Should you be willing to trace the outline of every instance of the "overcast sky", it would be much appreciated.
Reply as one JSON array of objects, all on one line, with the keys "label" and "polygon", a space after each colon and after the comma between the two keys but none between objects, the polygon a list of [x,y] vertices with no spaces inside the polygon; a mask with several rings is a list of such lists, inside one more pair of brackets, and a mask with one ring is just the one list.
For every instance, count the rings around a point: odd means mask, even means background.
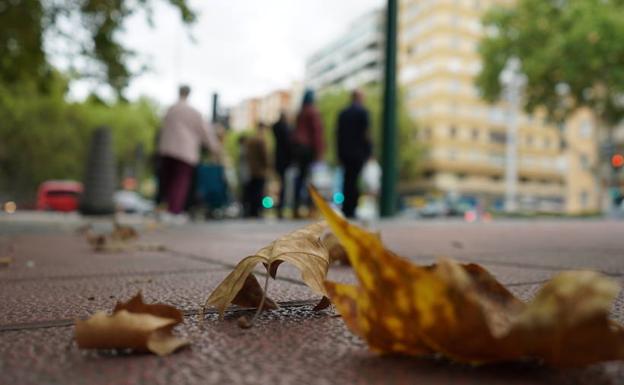
[{"label": "overcast sky", "polygon": [[[177,85],[182,82],[190,84],[193,89],[191,102],[204,111],[208,109],[211,92],[218,91],[224,104],[233,104],[247,97],[260,95],[281,87],[289,87],[292,81],[303,79],[305,58],[337,37],[356,18],[366,12],[384,5],[382,0],[198,0],[190,2],[199,14],[199,21],[189,29],[182,25],[177,11],[165,1],[157,1],[154,16],[155,28],[150,28],[141,14],[129,19],[124,37],[125,44],[137,51],[142,59],[152,66],[152,71],[133,80],[127,94],[132,99],[142,95],[150,96],[165,105],[175,100]],[[189,33],[196,39],[194,44],[188,37]],[[76,94],[82,93],[78,87]]]}]

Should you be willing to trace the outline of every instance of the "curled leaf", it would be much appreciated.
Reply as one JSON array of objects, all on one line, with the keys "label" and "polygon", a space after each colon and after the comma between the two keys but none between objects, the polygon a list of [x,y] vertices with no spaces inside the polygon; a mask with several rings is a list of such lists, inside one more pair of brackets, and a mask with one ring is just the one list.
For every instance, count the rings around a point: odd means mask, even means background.
[{"label": "curled leaf", "polygon": [[618,285],[600,274],[585,271],[561,273],[546,284],[528,305],[520,301],[483,268],[474,264],[463,265],[445,258],[432,266],[419,266],[387,250],[376,236],[348,222],[333,211],[316,192],[312,191],[314,201],[326,219],[331,229],[345,248],[360,285],[349,285],[330,282],[325,283],[328,294],[350,329],[364,339],[373,350],[384,353],[400,353],[420,356],[437,353],[460,362],[483,363],[533,358],[554,366],[580,366],[602,361],[624,359],[624,332],[623,327],[608,319],[610,307],[619,289]]},{"label": "curled leaf", "polygon": [[[329,264],[329,252],[320,238],[328,226],[324,222],[318,222],[295,231],[280,238],[258,251],[255,255],[249,256],[240,261],[232,272],[216,287],[207,300],[205,306],[215,306],[222,316],[227,307],[231,304],[247,307],[258,307],[263,295],[263,290],[252,272],[259,263],[263,264],[271,277],[275,278],[279,266],[283,261],[293,264],[301,273],[302,280],[315,292],[324,296],[326,294],[324,283]],[[275,302],[267,298],[264,309],[273,309],[278,306]]]},{"label": "curled leaf", "polygon": [[137,352],[151,352],[161,356],[167,355],[184,346],[189,344],[188,340],[171,335],[173,327],[183,322],[183,315],[179,310],[172,306],[161,304],[145,304],[140,293],[125,303],[118,303],[110,316],[101,310],[87,320],[77,320],[75,326],[75,339],[79,347],[83,349],[131,349]]}]

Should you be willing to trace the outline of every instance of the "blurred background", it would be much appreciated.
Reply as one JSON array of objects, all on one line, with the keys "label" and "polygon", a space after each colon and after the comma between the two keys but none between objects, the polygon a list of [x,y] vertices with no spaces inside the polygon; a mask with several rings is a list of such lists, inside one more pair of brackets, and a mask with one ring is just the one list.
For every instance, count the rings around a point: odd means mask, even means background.
[{"label": "blurred background", "polygon": [[[257,165],[245,157],[244,138],[256,138],[258,125],[269,128],[259,133],[269,162],[262,162],[261,216],[293,218],[299,164],[294,158],[280,171],[276,169],[277,138],[274,125],[284,113],[288,133],[297,131],[305,92],[314,90],[314,103],[323,133],[324,149],[309,166],[308,179],[339,207],[344,203],[344,168],[337,153],[336,134],[339,113],[351,104],[353,90],[359,89],[364,96],[361,106],[368,112],[372,154],[358,172],[357,218],[378,217],[378,200],[389,190],[390,215],[421,218],[456,216],[468,221],[487,220],[497,216],[619,216],[622,209],[622,167],[624,163],[624,130],[620,124],[624,110],[624,3],[606,0],[364,0],[318,1],[266,0],[194,1],[186,0],[0,0],[0,200],[5,214],[30,210],[111,214],[117,210],[155,216],[167,212],[167,197],[159,197],[159,136],[169,107],[176,102],[180,84],[191,87],[188,103],[201,112],[207,129],[220,144],[202,152],[194,170],[184,211],[190,219],[247,217],[245,169]],[[395,148],[382,139],[384,132],[394,137]],[[383,106],[389,92],[396,96],[392,104]],[[392,172],[397,178],[381,179]],[[395,15],[396,25],[386,22]]]}]

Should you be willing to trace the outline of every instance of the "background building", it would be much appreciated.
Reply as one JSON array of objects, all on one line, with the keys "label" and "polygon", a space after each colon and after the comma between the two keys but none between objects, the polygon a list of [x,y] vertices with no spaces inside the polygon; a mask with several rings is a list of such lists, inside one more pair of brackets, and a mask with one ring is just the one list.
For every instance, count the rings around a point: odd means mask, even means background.
[{"label": "background building", "polygon": [[254,128],[260,121],[270,125],[278,120],[280,112],[284,111],[293,116],[300,106],[303,90],[301,82],[293,82],[290,88],[273,91],[263,96],[246,99],[237,104],[229,109],[229,123],[231,128],[235,131],[241,131]]},{"label": "background building", "polygon": [[230,108],[230,128],[235,131],[240,131],[253,128],[258,120],[258,106],[259,102],[257,98],[250,98],[242,101],[236,105]]},{"label": "background building", "polygon": [[341,36],[314,54],[306,60],[305,79],[306,86],[318,91],[333,87],[349,89],[378,81],[382,78],[383,70],[384,14],[382,10],[376,10],[362,16],[349,26],[348,30]]},{"label": "background building", "polygon": [[[484,32],[479,19],[489,6],[509,4],[506,0],[402,0],[400,4],[399,23],[399,50],[400,80],[406,92],[407,105],[420,128],[420,139],[427,149],[422,180],[406,188],[416,192],[436,191],[443,194],[482,199],[486,205],[502,208],[505,192],[506,107],[504,103],[491,105],[481,100],[474,82],[481,66],[477,45]],[[598,163],[595,125],[589,113],[582,111],[567,123],[558,127],[549,124],[538,114],[531,116],[519,113],[517,202],[520,209],[540,211],[565,211],[571,213],[598,211],[599,205],[596,172]]]},{"label": "background building", "polygon": [[287,90],[277,90],[259,99],[257,120],[270,125],[277,121],[281,112],[284,111],[288,112],[291,104],[291,93]]}]

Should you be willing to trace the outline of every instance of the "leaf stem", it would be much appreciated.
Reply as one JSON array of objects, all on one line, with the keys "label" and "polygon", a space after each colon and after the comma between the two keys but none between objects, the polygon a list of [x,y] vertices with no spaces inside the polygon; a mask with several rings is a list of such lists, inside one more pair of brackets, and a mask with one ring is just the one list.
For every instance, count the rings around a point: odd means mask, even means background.
[{"label": "leaf stem", "polygon": [[263,292],[260,303],[256,311],[256,312],[251,320],[252,325],[254,321],[257,317],[258,317],[262,310],[266,299],[267,297],[267,293],[270,276],[267,271],[267,273],[265,279],[265,283],[264,285]]},{"label": "leaf stem", "polygon": [[268,270],[265,278],[265,282],[261,300],[258,306],[256,311],[251,319],[252,320],[247,321],[246,317],[241,317],[238,323],[240,327],[245,329],[253,327],[254,322],[262,311],[267,297],[268,286],[270,277]]}]

